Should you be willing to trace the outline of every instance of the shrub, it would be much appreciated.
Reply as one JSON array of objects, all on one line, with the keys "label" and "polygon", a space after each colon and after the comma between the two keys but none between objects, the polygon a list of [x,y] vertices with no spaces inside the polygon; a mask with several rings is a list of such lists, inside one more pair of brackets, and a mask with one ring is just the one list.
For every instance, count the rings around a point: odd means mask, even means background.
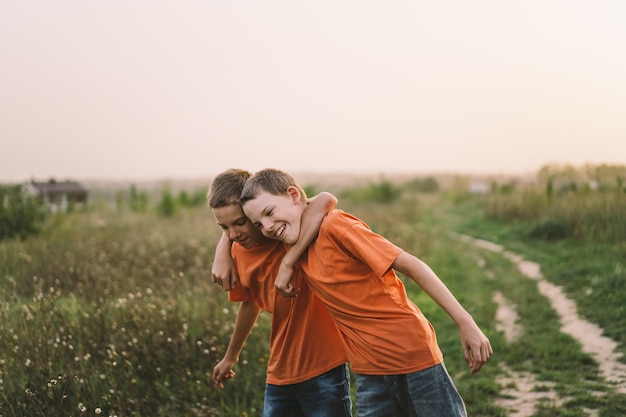
[{"label": "shrub", "polygon": [[138,191],[135,185],[132,185],[130,191],[130,207],[132,211],[137,212],[145,212],[148,206],[148,197],[147,193]]},{"label": "shrub", "polygon": [[178,195],[178,203],[183,207],[188,208],[201,206],[206,203],[206,190],[202,189],[190,194],[186,190],[181,190]]},{"label": "shrub", "polygon": [[439,190],[439,184],[435,178],[431,177],[427,177],[423,179],[421,178],[416,178],[407,182],[406,186],[409,189],[425,193],[431,193],[435,192]]},{"label": "shrub", "polygon": [[23,238],[29,235],[37,233],[41,224],[45,218],[45,210],[38,202],[35,197],[28,195],[20,185],[12,186],[0,186],[0,239],[15,237]]},{"label": "shrub", "polygon": [[573,225],[568,221],[561,219],[545,219],[536,223],[529,231],[529,236],[533,238],[538,238],[546,240],[556,240],[568,238],[573,236]]},{"label": "shrub", "polygon": [[355,202],[363,202],[370,201],[388,204],[398,200],[402,194],[402,188],[395,185],[389,181],[385,180],[379,181],[381,182],[371,184],[366,187],[352,189],[348,190],[345,196]]},{"label": "shrub", "polygon": [[170,217],[175,214],[177,206],[176,201],[171,192],[167,189],[162,192],[161,198],[157,206],[157,213],[164,217]]}]

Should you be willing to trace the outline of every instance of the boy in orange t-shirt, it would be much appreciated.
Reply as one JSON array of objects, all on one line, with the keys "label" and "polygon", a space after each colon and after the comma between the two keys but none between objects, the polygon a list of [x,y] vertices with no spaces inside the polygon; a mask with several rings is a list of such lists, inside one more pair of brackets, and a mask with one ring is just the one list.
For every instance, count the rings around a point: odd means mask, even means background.
[{"label": "boy in orange t-shirt", "polygon": [[[231,169],[218,175],[212,182],[208,197],[209,204],[218,223],[225,230],[216,255],[217,262],[226,262],[231,254],[220,252],[229,246],[239,282],[225,284],[221,282],[227,277],[214,274],[215,280],[224,287],[233,287],[229,292],[229,300],[241,302],[232,336],[224,358],[214,367],[213,382],[223,388],[223,380],[235,377],[232,370],[261,309],[273,314],[263,416],[351,417],[351,403],[345,353],[334,322],[326,308],[303,281],[301,270],[290,271],[289,265],[299,257],[316,234],[321,220],[336,204],[334,196],[324,193],[311,199],[307,215],[312,227],[304,227],[307,231],[301,245],[295,245],[288,250],[282,242],[265,238],[248,220],[237,202],[245,181],[253,174],[243,170]],[[297,298],[283,298],[274,287],[274,280],[282,268],[288,280],[293,272],[293,278],[301,287]],[[235,243],[226,245],[225,240]]]},{"label": "boy in orange t-shirt", "polygon": [[[323,219],[317,236],[300,263],[310,287],[328,308],[338,327],[356,382],[356,408],[358,417],[409,416],[466,416],[465,405],[446,370],[434,329],[416,305],[408,298],[403,284],[393,270],[399,271],[413,280],[448,313],[458,326],[465,357],[474,373],[478,372],[493,352],[489,341],[472,318],[433,271],[423,262],[372,231],[357,218],[336,208]],[[289,244],[297,244],[301,237],[302,214],[306,204],[296,180],[286,172],[274,169],[266,169],[256,173],[246,182],[240,201],[246,215],[267,236]],[[296,285],[288,279],[280,278],[275,285],[287,295],[292,295]]]}]

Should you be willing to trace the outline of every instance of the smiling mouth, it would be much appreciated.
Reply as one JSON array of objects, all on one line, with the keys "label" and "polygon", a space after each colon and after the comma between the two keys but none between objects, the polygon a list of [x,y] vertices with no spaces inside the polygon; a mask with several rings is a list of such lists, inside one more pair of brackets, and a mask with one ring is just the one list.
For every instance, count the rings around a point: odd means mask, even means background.
[{"label": "smiling mouth", "polygon": [[274,235],[275,235],[275,237],[279,239],[283,234],[286,228],[286,226],[284,223],[276,232]]}]

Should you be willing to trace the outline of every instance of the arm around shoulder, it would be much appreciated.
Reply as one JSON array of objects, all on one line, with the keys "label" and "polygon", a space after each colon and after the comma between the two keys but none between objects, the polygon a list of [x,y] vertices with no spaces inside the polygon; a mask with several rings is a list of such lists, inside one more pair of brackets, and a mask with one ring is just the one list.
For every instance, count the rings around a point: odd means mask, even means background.
[{"label": "arm around shoulder", "polygon": [[292,278],[294,266],[299,258],[318,235],[320,226],[325,216],[337,206],[338,200],[333,194],[326,192],[321,192],[307,201],[308,205],[302,216],[302,221],[300,235],[297,243],[290,248],[282,259],[278,275],[275,282],[275,286],[283,296],[291,297],[296,295],[297,291],[293,284]]},{"label": "arm around shoulder", "polygon": [[211,270],[213,282],[219,284],[225,291],[229,291],[233,289],[238,281],[238,276],[231,253],[232,242],[224,232],[220,238],[216,247],[212,268]]}]

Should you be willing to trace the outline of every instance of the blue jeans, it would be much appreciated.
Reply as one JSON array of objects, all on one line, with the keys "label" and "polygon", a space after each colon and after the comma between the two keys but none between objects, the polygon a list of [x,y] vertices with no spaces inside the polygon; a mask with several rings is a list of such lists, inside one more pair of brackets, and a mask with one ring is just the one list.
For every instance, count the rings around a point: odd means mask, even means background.
[{"label": "blue jeans", "polygon": [[349,377],[347,365],[342,365],[304,382],[282,386],[266,384],[263,417],[351,417],[351,402],[349,384]]},{"label": "blue jeans", "polygon": [[355,374],[356,392],[356,408],[358,417],[467,417],[464,403],[452,381],[443,363],[421,371],[408,374],[394,375],[371,375]]}]

